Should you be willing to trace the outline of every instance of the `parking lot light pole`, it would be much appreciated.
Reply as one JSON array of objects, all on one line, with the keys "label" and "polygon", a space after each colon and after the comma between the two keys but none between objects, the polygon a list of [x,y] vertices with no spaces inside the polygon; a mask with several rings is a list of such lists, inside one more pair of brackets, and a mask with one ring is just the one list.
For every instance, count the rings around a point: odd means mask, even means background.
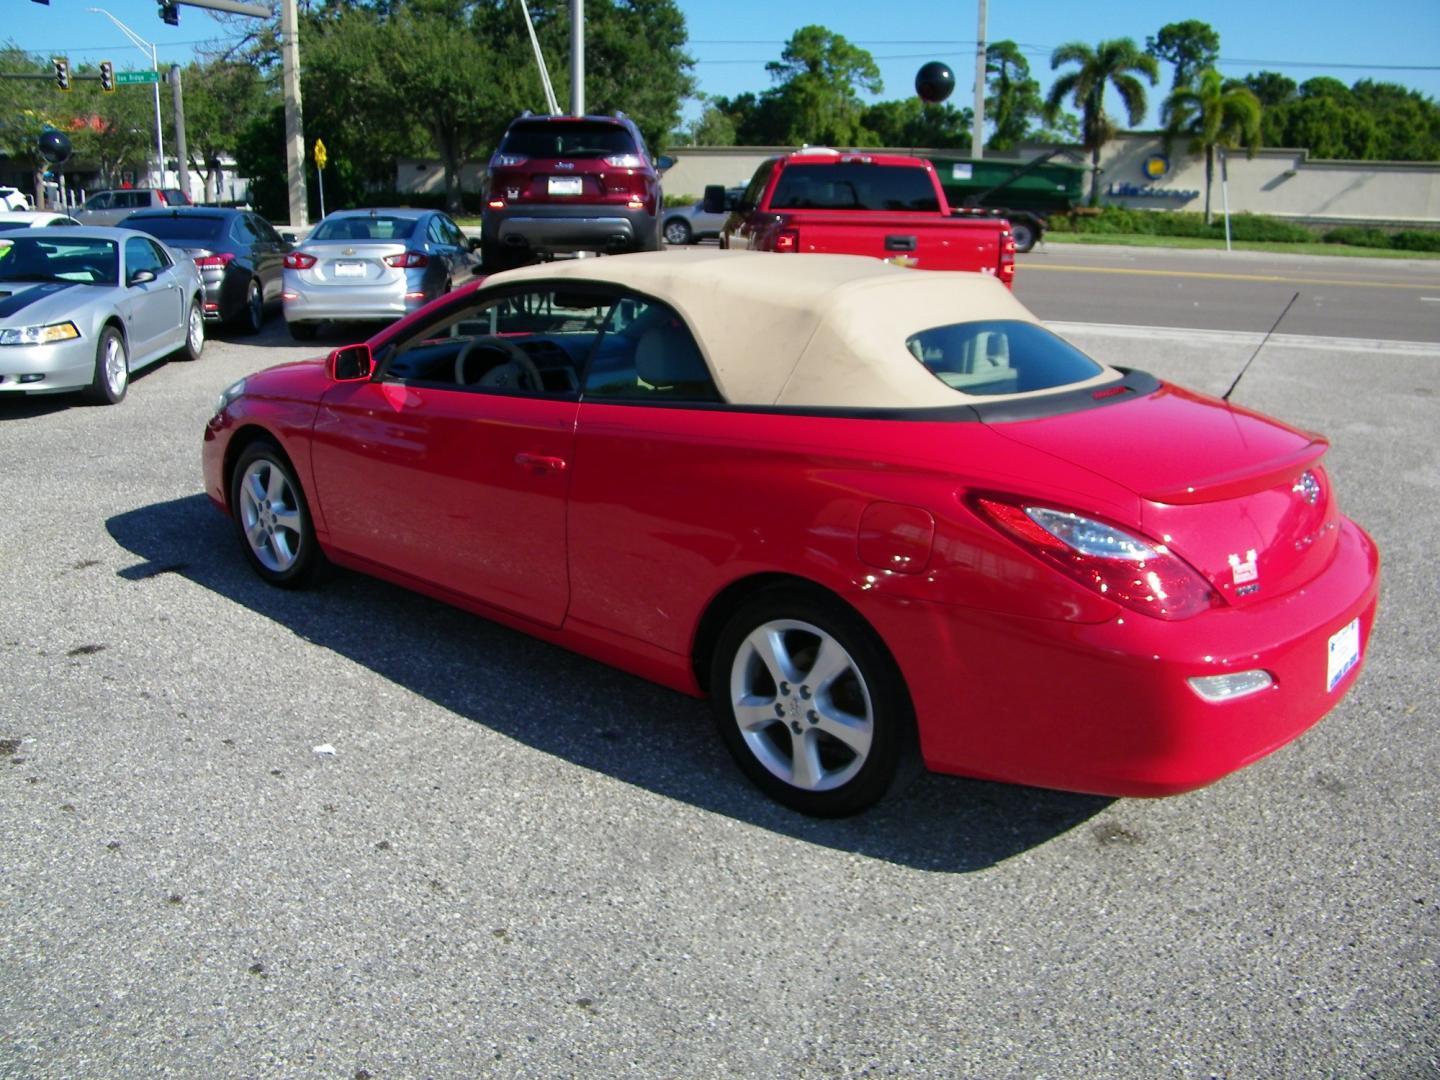
[{"label": "parking lot light pole", "polygon": [[[144,52],[148,52],[152,69],[158,73],[158,57],[155,44],[142,38],[109,12],[103,9],[93,7],[85,9],[89,12],[102,14],[124,33],[134,46]],[[156,187],[164,187],[165,171],[159,84],[153,83],[156,138],[158,179]]]}]

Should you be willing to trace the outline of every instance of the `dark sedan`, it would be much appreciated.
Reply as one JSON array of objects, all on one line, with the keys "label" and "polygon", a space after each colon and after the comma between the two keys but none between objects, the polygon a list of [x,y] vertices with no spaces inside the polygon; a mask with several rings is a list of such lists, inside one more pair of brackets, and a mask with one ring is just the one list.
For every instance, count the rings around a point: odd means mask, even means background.
[{"label": "dark sedan", "polygon": [[157,238],[181,256],[191,258],[201,274],[205,290],[203,309],[206,320],[225,323],[244,333],[257,333],[263,324],[267,307],[279,302],[282,285],[283,259],[294,247],[268,221],[251,211],[205,207],[140,211],[124,219],[120,226],[143,231]]}]

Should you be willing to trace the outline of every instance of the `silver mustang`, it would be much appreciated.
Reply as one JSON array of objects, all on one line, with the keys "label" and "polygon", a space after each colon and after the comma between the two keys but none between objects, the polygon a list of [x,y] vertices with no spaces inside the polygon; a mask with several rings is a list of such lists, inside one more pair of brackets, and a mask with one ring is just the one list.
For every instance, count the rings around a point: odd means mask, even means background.
[{"label": "silver mustang", "polygon": [[129,229],[97,227],[32,228],[0,235],[0,393],[32,394],[82,390],[96,403],[115,404],[124,398],[131,372],[173,354],[182,359],[198,359],[204,347],[203,286],[193,261],[179,258],[155,238]]}]

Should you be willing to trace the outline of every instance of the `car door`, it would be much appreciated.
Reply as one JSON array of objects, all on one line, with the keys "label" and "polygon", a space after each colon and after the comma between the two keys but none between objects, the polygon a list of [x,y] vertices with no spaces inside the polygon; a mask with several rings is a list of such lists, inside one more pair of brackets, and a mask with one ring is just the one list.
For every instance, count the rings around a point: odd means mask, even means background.
[{"label": "car door", "polygon": [[431,256],[443,262],[446,276],[453,282],[454,278],[462,272],[462,260],[463,250],[457,242],[458,231],[442,214],[434,214],[427,223],[426,236]]},{"label": "car door", "polygon": [[267,302],[278,300],[282,287],[283,262],[284,256],[291,248],[270,223],[258,215],[246,214],[245,218],[250,230],[257,238],[253,247],[256,270],[262,285],[262,294]]},{"label": "car door", "polygon": [[[377,373],[369,382],[337,384],[324,395],[314,426],[312,464],[318,514],[331,546],[393,575],[553,627],[562,623],[569,600],[565,521],[578,394],[578,365],[598,335],[605,310],[598,301],[586,307],[540,283],[509,290],[468,295],[377,350]],[[541,385],[534,387],[524,367],[534,368]],[[521,350],[529,364],[517,364],[514,349]]]},{"label": "car door", "polygon": [[[162,353],[178,347],[183,342],[185,333],[184,306],[187,300],[174,269],[174,264],[161,245],[148,236],[130,236],[124,242],[124,265],[125,298],[123,302],[131,362],[137,366]],[[135,281],[135,275],[141,271],[150,271],[154,276],[151,281]]]}]

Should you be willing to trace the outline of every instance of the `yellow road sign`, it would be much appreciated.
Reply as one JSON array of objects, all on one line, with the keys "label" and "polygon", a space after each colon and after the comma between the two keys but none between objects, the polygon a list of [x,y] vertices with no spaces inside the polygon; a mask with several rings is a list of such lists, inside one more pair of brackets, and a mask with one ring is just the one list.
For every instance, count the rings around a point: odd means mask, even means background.
[{"label": "yellow road sign", "polygon": [[326,148],[322,140],[316,139],[314,146],[313,157],[318,169],[322,169],[326,167],[328,157]]}]

